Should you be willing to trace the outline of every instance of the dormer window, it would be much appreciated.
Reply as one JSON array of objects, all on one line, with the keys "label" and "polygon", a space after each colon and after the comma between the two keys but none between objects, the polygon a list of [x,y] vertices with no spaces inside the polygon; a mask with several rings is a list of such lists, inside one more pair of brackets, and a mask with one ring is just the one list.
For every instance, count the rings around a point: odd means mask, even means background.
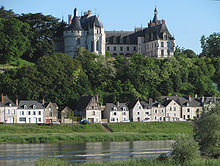
[{"label": "dormer window", "polygon": [[92,115],[95,115],[95,111],[93,111]]},{"label": "dormer window", "polygon": [[187,106],[189,106],[189,103],[187,101]]},{"label": "dormer window", "polygon": [[24,105],[24,109],[27,109],[27,105]]},{"label": "dormer window", "polygon": [[114,111],[117,111],[117,109],[118,108],[114,107]]},{"label": "dormer window", "polygon": [[33,105],[33,109],[36,109],[36,105]]},{"label": "dormer window", "polygon": [[126,111],[126,109],[127,108],[123,107],[123,111]]},{"label": "dormer window", "polygon": [[9,106],[10,107],[13,105],[10,103]]}]

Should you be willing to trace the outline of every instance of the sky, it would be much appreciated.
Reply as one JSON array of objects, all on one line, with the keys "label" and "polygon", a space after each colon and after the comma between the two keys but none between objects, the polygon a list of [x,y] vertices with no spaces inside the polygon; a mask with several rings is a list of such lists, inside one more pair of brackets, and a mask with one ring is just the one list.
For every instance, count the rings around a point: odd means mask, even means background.
[{"label": "sky", "polygon": [[0,0],[0,5],[5,7],[6,10],[12,9],[16,14],[29,13],[42,13],[45,15],[51,15],[60,19],[63,17],[67,23],[68,14],[73,14],[73,9],[77,7],[79,16],[85,11],[92,10],[92,14],[98,15],[106,30],[114,30],[133,31],[135,27],[147,27],[147,23],[152,19],[153,19],[155,4],[158,10],[158,17],[165,20],[169,31],[176,38],[176,43],[180,48],[191,49],[198,55],[201,51],[200,39],[203,34],[207,37],[214,32],[220,32],[220,0]]}]

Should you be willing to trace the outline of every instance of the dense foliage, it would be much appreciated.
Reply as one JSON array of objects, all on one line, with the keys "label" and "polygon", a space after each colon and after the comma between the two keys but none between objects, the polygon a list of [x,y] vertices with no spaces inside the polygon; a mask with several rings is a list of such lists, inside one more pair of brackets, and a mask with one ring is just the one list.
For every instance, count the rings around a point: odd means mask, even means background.
[{"label": "dense foliage", "polygon": [[220,104],[218,104],[218,105],[210,110],[204,110],[204,111],[201,116],[196,122],[195,133],[195,137],[198,142],[199,142],[201,153],[203,155],[211,157],[218,158],[220,157]]}]

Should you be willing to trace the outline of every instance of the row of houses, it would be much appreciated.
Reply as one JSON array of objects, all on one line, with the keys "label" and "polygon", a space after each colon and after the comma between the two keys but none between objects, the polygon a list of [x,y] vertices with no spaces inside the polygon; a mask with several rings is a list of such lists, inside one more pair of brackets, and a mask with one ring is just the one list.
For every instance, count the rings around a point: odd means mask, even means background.
[{"label": "row of houses", "polygon": [[15,103],[6,96],[2,95],[0,105],[0,122],[3,123],[72,123],[73,121],[70,115],[74,114],[75,117],[77,117],[77,121],[86,120],[92,123],[99,123],[130,122],[130,121],[137,122],[164,121],[182,121],[190,119],[198,118],[202,111],[204,107],[211,107],[220,102],[220,98],[214,97],[208,97],[192,98],[191,96],[187,97],[169,96],[162,96],[160,101],[150,99],[147,101],[134,100],[127,103],[122,103],[118,102],[114,103],[108,103],[107,102],[105,106],[101,106],[99,103],[98,95],[94,96],[85,96],[81,97],[74,109],[71,109],[67,106],[58,107],[57,103],[50,102],[31,100],[20,100],[20,102],[17,98]]}]

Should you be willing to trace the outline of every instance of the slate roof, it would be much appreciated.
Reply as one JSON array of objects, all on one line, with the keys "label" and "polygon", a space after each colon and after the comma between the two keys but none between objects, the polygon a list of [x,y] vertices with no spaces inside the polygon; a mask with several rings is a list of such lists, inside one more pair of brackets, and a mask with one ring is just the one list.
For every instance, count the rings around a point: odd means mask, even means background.
[{"label": "slate roof", "polygon": [[164,107],[160,102],[156,101],[154,101],[152,105],[152,107],[158,107],[160,104],[160,107]]},{"label": "slate roof", "polygon": [[91,100],[93,96],[82,96],[78,102],[76,108],[76,110],[80,110],[78,111],[82,110],[86,109],[86,108]]},{"label": "slate roof", "polygon": [[140,102],[144,110],[145,109],[151,109],[152,107],[153,106],[149,103],[144,101],[142,101]]},{"label": "slate roof", "polygon": [[24,109],[25,104],[27,107],[27,109],[33,109],[34,104],[36,107],[35,109],[44,109],[44,107],[41,102],[39,102],[35,100],[20,100],[18,107],[18,109]]},{"label": "slate roof", "polygon": [[111,103],[106,103],[105,111],[106,110],[113,111],[115,110],[112,108],[116,107],[117,109],[117,111],[123,111],[123,107],[127,108],[126,109],[126,111],[128,111],[128,107],[127,107],[126,103],[119,103],[119,106],[115,105],[117,104]]},{"label": "slate roof", "polygon": [[103,27],[103,26],[99,20],[99,19],[95,14],[94,16],[86,17],[87,16],[82,16],[80,20],[81,26],[83,30],[88,31],[88,29],[93,27],[94,24],[96,27],[101,27],[99,28]]},{"label": "slate roof", "polygon": [[81,24],[77,16],[74,16],[72,20],[70,27],[69,25],[69,30],[76,31],[82,31],[83,30],[81,26]]},{"label": "slate roof", "polygon": [[[215,99],[213,98],[215,97],[204,97],[204,102],[202,103],[202,98],[203,97],[198,97],[200,98],[195,98],[196,101],[201,103],[202,104],[209,104],[213,104]],[[220,97],[216,97],[216,102],[219,103],[220,103]]]},{"label": "slate roof", "polygon": [[15,103],[10,100],[7,96],[3,96],[3,104],[2,102],[2,98],[0,102],[0,107],[9,106],[11,103],[11,106],[16,106]]}]

